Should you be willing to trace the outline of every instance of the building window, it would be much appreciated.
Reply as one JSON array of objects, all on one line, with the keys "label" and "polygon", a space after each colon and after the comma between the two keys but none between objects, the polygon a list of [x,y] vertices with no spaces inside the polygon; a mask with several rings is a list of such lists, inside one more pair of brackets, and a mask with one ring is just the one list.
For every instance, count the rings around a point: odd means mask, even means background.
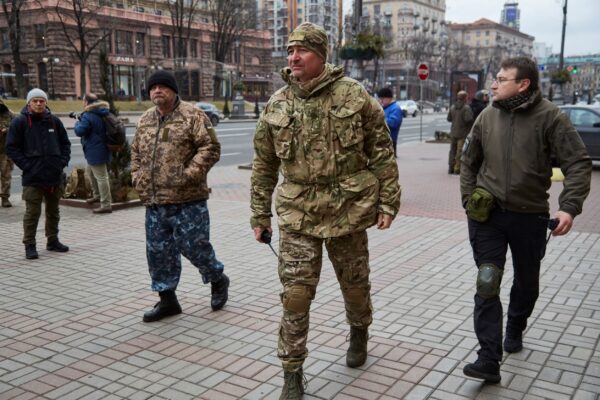
[{"label": "building window", "polygon": [[198,58],[198,40],[196,39],[190,39],[190,52],[191,58]]},{"label": "building window", "polygon": [[108,30],[104,30],[103,33],[104,39],[102,44],[101,45],[106,54],[110,54],[113,52],[112,39],[112,31]]},{"label": "building window", "polygon": [[0,30],[1,40],[1,48],[2,50],[6,50],[10,48],[10,44],[8,30],[6,29],[2,29]]},{"label": "building window", "polygon": [[115,40],[116,54],[121,55],[133,55],[133,32],[116,30],[115,35]]},{"label": "building window", "polygon": [[137,55],[144,56],[145,54],[145,34],[142,32],[136,32],[135,37],[136,35],[135,46],[135,54]]},{"label": "building window", "polygon": [[38,48],[44,48],[45,46],[45,38],[46,26],[43,24],[36,24],[35,26],[34,24],[35,38],[35,47]]},{"label": "building window", "polygon": [[163,57],[166,58],[171,58],[171,40],[170,36],[166,35],[162,35],[162,41]]},{"label": "building window", "polygon": [[380,15],[381,11],[381,6],[379,5],[374,5],[374,15]]}]

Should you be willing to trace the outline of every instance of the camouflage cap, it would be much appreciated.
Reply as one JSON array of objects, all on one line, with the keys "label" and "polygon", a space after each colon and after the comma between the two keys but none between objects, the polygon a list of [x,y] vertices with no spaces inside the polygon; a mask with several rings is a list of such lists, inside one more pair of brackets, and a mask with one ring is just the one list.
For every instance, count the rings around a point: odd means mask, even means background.
[{"label": "camouflage cap", "polygon": [[288,49],[292,46],[302,46],[313,52],[325,61],[327,60],[328,48],[328,39],[326,31],[321,27],[308,21],[297,26],[289,36],[287,47]]}]

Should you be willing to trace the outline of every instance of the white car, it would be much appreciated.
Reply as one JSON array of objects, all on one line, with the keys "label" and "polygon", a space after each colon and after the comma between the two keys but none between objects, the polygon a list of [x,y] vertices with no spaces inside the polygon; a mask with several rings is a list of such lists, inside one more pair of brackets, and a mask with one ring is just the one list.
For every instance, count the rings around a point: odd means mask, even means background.
[{"label": "white car", "polygon": [[407,115],[411,115],[414,117],[416,117],[419,111],[418,106],[416,102],[412,100],[405,100],[403,101],[399,101],[397,102],[399,105],[403,113],[403,117],[407,117]]}]

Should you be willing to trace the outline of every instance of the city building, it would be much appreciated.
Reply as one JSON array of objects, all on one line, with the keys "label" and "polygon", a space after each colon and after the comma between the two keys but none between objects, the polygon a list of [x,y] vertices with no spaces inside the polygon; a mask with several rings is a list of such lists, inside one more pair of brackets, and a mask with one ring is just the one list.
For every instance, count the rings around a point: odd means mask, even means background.
[{"label": "city building", "polygon": [[361,25],[363,30],[367,26],[375,33],[384,37],[385,43],[384,47],[385,57],[381,60],[372,61],[367,64],[365,73],[367,86],[372,86],[373,91],[382,86],[391,86],[397,99],[418,99],[421,84],[417,76],[417,64],[424,62],[429,64],[430,70],[430,78],[424,82],[424,98],[434,99],[438,96],[444,81],[442,67],[447,36],[444,18],[446,7],[446,0],[364,0]]},{"label": "city building", "polygon": [[501,11],[500,24],[514,29],[518,31],[520,30],[520,10],[518,7],[518,2],[512,1],[506,1],[505,5]]},{"label": "city building", "polygon": [[323,27],[329,33],[330,56],[332,60],[338,49],[342,7],[342,0],[259,0],[260,4],[259,8],[262,14],[262,27],[271,33],[272,41],[272,60],[277,70],[287,65],[287,49],[288,35],[300,24],[304,22],[312,22]]},{"label": "city building", "polygon": [[568,103],[575,101],[586,101],[591,97],[600,93],[600,54],[595,54],[564,57],[563,63],[564,67],[570,75],[571,81],[560,85],[555,81],[553,83],[553,75],[559,70],[560,58],[559,54],[553,54],[546,58],[538,59],[538,64],[544,67],[541,73],[541,88],[544,95],[549,96],[551,86],[553,90],[553,100],[559,103],[563,102]]},{"label": "city building", "polygon": [[451,40],[461,46],[466,46],[468,50],[464,60],[471,65],[461,67],[475,67],[482,70],[485,83],[485,87],[489,87],[497,72],[502,60],[510,57],[523,56],[532,57],[534,37],[488,19],[483,18],[471,23],[459,24],[453,23],[448,25],[448,33]]},{"label": "city building", "polygon": [[[177,70],[181,97],[185,99],[195,99],[231,96],[233,86],[237,85],[247,99],[266,99],[272,91],[271,37],[267,31],[248,30],[233,42],[225,62],[215,62],[213,44],[214,28],[206,9],[206,1],[201,2],[196,18],[191,23],[189,36],[176,34],[176,25],[170,15],[167,1],[135,0],[101,0],[81,15],[85,18],[87,31],[86,40],[90,45],[101,39],[87,60],[86,77],[87,92],[105,93],[100,82],[101,72],[100,51],[104,50],[107,55],[109,82],[113,92],[119,99],[139,99],[145,95],[144,81],[154,69]],[[59,9],[68,30],[76,27],[74,20],[64,16],[73,14],[68,8],[69,3],[63,0],[41,0],[34,2],[26,2],[21,12],[22,38],[21,57],[25,71],[26,88],[41,87],[57,98],[78,98],[82,96],[80,87],[81,63],[74,48],[65,37],[62,23],[55,9]],[[14,66],[5,18],[0,18],[0,60],[3,88],[9,93],[15,92]],[[176,52],[180,36],[184,37],[182,51]]]}]

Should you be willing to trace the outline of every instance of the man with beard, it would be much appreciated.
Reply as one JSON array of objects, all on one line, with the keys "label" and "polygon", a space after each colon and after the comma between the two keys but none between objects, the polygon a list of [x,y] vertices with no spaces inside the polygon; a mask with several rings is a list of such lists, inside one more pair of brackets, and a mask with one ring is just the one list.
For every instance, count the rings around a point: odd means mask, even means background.
[{"label": "man with beard", "polygon": [[223,272],[224,266],[216,257],[210,241],[210,224],[207,203],[208,196],[207,175],[212,166],[219,160],[221,148],[209,118],[199,109],[188,103],[181,101],[178,95],[178,87],[173,74],[161,69],[149,77],[146,85],[151,99],[155,106],[144,113],[139,120],[131,148],[131,167],[133,184],[146,208],[145,224],[146,228],[146,251],[152,290],[158,292],[161,301],[143,315],[143,322],[157,321],[169,316],[180,314],[182,310],[175,293],[181,274],[181,255],[187,258],[199,271],[205,284],[211,282],[211,308],[216,311],[224,306],[228,298],[229,279]]}]

